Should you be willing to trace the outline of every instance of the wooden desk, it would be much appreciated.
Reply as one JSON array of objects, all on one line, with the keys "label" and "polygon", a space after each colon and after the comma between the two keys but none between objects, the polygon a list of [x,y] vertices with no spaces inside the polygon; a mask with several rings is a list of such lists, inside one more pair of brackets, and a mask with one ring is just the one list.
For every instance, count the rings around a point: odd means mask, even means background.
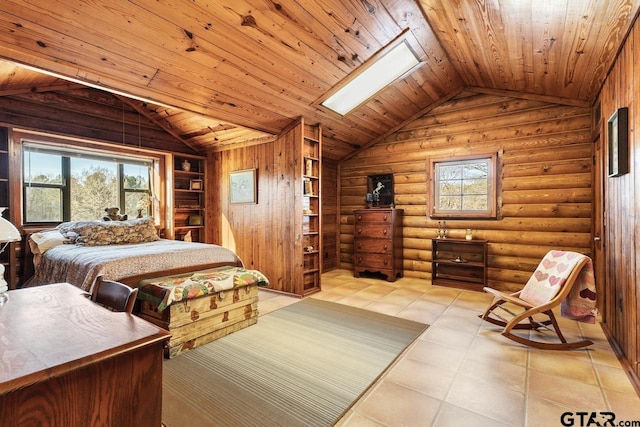
[{"label": "wooden desk", "polygon": [[169,337],[169,333],[148,322],[129,314],[112,312],[90,301],[82,290],[70,284],[64,283],[9,291],[9,301],[0,307],[0,425],[93,426],[161,426],[163,344]]}]

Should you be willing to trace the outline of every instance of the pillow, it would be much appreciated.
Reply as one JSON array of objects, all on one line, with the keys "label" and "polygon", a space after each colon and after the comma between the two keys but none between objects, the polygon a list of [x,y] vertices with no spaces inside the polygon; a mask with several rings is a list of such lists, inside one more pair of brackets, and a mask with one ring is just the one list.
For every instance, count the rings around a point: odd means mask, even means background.
[{"label": "pillow", "polygon": [[141,243],[159,240],[153,219],[154,218],[149,217],[145,218],[124,221],[85,221],[64,223],[59,225],[58,229],[67,240],[68,242],[80,245],[93,246],[120,244]]},{"label": "pillow", "polygon": [[47,230],[31,234],[29,241],[29,245],[32,253],[36,255],[44,253],[51,248],[65,243],[66,238],[62,235],[60,231],[56,229],[51,230]]}]

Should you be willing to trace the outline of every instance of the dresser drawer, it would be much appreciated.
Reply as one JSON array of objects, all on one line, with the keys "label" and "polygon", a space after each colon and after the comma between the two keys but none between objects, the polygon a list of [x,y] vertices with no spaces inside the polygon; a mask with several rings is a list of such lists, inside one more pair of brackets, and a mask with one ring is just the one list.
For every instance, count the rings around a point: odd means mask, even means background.
[{"label": "dresser drawer", "polygon": [[373,211],[361,212],[355,213],[355,219],[356,223],[361,221],[372,222],[385,222],[390,223],[392,219],[392,215],[389,211],[383,212],[378,212],[371,210]]},{"label": "dresser drawer", "polygon": [[393,248],[393,244],[392,240],[388,239],[379,239],[361,238],[356,240],[355,245],[355,251],[363,253],[375,253],[390,254]]},{"label": "dresser drawer", "polygon": [[393,266],[393,256],[384,254],[362,253],[356,253],[354,257],[354,266],[359,267],[371,267],[375,269],[391,269]]},{"label": "dresser drawer", "polygon": [[392,229],[391,224],[378,223],[366,224],[360,224],[356,224],[355,229],[355,238],[357,239],[362,237],[377,238],[392,238]]}]

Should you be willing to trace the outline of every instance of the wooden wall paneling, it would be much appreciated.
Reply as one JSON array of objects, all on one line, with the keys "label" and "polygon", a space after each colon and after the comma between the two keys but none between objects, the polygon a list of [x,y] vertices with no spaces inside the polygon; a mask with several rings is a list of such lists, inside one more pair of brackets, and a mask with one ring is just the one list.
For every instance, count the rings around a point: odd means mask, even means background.
[{"label": "wooden wall paneling", "polygon": [[[273,142],[208,154],[208,168],[214,176],[210,178],[216,183],[217,193],[210,195],[212,205],[210,221],[214,242],[236,251],[247,268],[261,270],[270,280],[269,288],[275,291],[301,295],[302,283],[302,238],[300,234],[302,203],[301,199],[302,181],[300,162],[302,130],[300,125],[293,125]],[[231,204],[229,200],[229,172],[257,168],[257,178],[258,204]]]},{"label": "wooden wall paneling", "polygon": [[637,94],[640,87],[640,68],[637,64],[640,59],[640,25],[637,20],[634,29],[630,36],[633,48],[633,55],[631,63],[631,77],[628,88],[632,96],[630,120],[630,142],[631,150],[629,158],[632,171],[634,175],[633,191],[635,198],[633,207],[635,228],[634,233],[635,242],[633,255],[634,270],[632,274],[631,289],[633,296],[630,306],[631,312],[629,316],[630,334],[635,344],[635,348],[631,348],[629,359],[634,376],[632,376],[636,390],[640,395],[640,252],[636,249],[640,247],[640,231],[638,221],[640,214],[640,197],[636,194],[640,188],[640,136],[638,132],[640,128],[640,98]]},{"label": "wooden wall paneling", "polygon": [[195,154],[194,151],[163,130],[113,95],[91,89],[79,89],[61,92],[34,93],[0,96],[0,123],[5,123],[13,126],[65,135],[71,135],[81,138],[94,139],[132,147],[140,146],[157,150]]},{"label": "wooden wall paneling", "polygon": [[[600,93],[601,121],[604,121],[604,134],[601,140],[603,152],[602,162],[599,166],[605,175],[603,187],[604,230],[603,235],[605,274],[606,282],[604,283],[605,305],[603,321],[605,327],[621,354],[623,365],[628,372],[638,392],[640,393],[640,310],[639,306],[640,290],[640,256],[636,248],[640,243],[640,226],[638,219],[640,215],[640,198],[635,195],[640,187],[640,142],[636,130],[640,125],[640,103],[637,94],[640,83],[640,70],[637,64],[640,53],[640,47],[636,45],[640,35],[640,27],[637,20],[604,84]],[[606,121],[620,107],[629,107],[629,147],[630,169],[629,173],[618,177],[605,177],[608,173],[608,135],[606,131]]]},{"label": "wooden wall paneling", "polygon": [[489,240],[488,279],[489,286],[510,290],[520,290],[547,250],[562,248],[590,254],[592,187],[591,113],[588,108],[556,105],[538,101],[471,93],[467,91],[431,111],[372,147],[341,163],[340,232],[340,266],[346,269],[352,268],[353,240],[353,210],[364,207],[367,174],[394,173],[395,206],[404,209],[403,232],[405,276],[431,279],[431,247],[429,241],[435,236],[438,223],[427,216],[426,202],[430,192],[426,174],[428,157],[466,155],[471,153],[503,150],[502,167],[501,220],[447,220],[448,234],[452,237],[462,237],[466,228],[471,228],[475,238]]},{"label": "wooden wall paneling", "polygon": [[329,271],[338,267],[338,244],[339,238],[338,215],[338,200],[339,196],[338,191],[338,162],[324,158],[322,164],[322,231],[323,265],[322,263],[323,272]]}]

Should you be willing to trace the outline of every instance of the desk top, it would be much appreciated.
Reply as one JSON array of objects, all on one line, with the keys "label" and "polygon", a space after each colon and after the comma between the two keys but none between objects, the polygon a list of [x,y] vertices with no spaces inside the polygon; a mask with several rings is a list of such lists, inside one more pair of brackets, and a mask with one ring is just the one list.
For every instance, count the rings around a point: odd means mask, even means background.
[{"label": "desk top", "polygon": [[170,333],[138,317],[125,313],[112,312],[92,302],[80,288],[67,283],[59,283],[9,291],[9,300],[0,307],[0,394],[36,383],[132,350],[169,339]]}]

